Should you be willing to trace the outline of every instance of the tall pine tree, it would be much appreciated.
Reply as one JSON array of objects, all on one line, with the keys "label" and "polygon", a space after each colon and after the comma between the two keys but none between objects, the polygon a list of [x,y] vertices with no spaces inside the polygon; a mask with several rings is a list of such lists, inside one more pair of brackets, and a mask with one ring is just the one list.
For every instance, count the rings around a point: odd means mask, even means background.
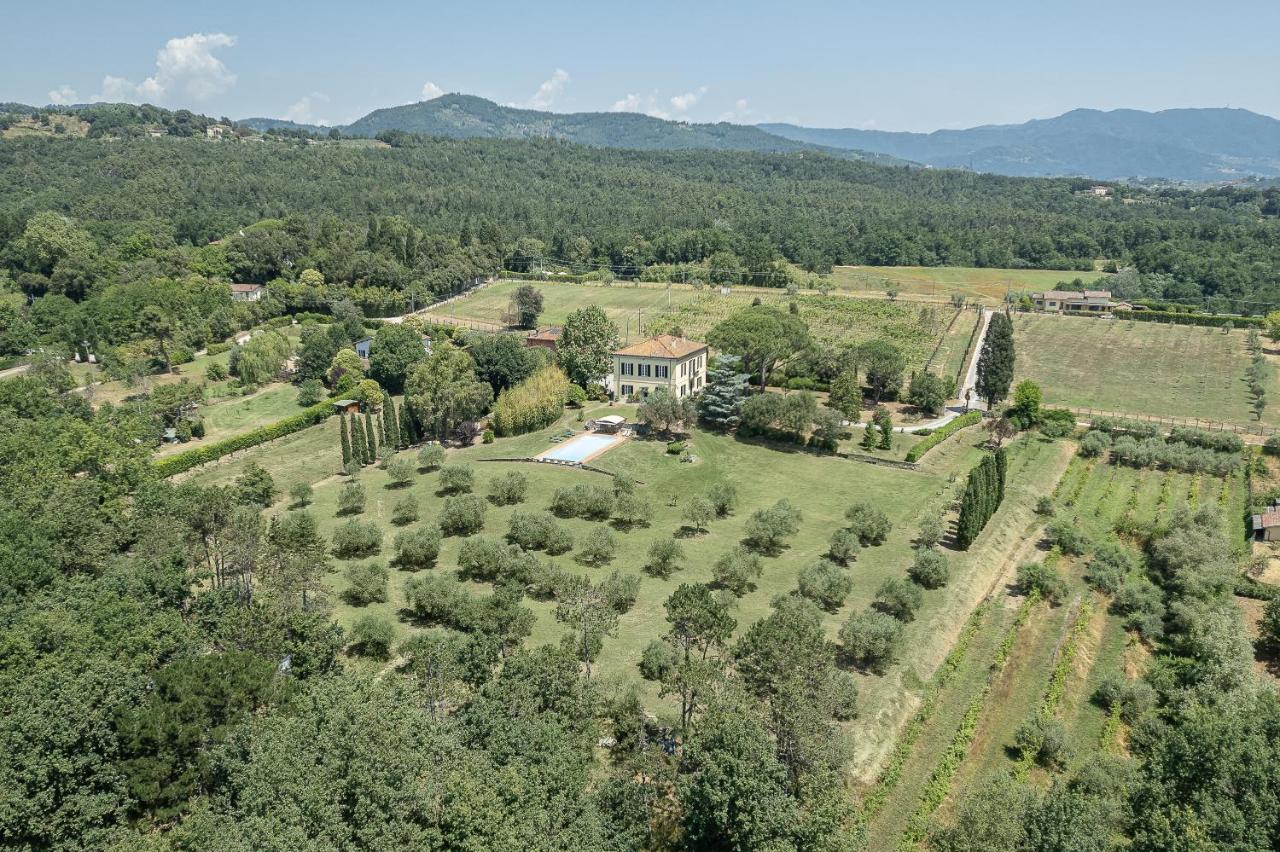
[{"label": "tall pine tree", "polygon": [[340,434],[343,468],[345,470],[352,460],[352,449],[349,432],[348,421],[345,414],[340,414]]},{"label": "tall pine tree", "polygon": [[1015,357],[1012,322],[1006,313],[995,313],[991,319],[979,357],[977,369],[976,390],[991,408],[1006,398],[1013,378]]},{"label": "tall pine tree", "polygon": [[744,385],[749,376],[741,370],[741,357],[726,355],[717,356],[714,369],[709,370],[706,385],[699,403],[699,417],[712,428],[727,431],[737,426],[740,419],[739,414],[744,397]]}]

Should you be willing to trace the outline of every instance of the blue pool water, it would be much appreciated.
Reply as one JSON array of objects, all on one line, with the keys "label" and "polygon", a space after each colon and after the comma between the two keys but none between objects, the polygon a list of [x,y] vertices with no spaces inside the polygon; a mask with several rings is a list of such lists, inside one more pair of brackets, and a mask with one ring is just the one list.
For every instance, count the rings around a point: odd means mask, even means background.
[{"label": "blue pool water", "polygon": [[541,454],[540,458],[573,462],[577,463],[612,444],[619,439],[614,435],[584,434]]}]

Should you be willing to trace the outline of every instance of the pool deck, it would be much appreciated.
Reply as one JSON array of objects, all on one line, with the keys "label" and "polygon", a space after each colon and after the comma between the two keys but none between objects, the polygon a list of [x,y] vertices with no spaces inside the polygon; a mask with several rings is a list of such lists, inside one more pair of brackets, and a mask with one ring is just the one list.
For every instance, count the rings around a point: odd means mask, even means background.
[{"label": "pool deck", "polygon": [[[622,433],[612,434],[596,432],[584,432],[576,436],[548,449],[534,457],[536,460],[552,461],[560,463],[583,464],[593,460],[617,446],[628,438]],[[568,456],[563,452],[575,444],[600,444],[597,448],[589,451],[580,456]]]}]

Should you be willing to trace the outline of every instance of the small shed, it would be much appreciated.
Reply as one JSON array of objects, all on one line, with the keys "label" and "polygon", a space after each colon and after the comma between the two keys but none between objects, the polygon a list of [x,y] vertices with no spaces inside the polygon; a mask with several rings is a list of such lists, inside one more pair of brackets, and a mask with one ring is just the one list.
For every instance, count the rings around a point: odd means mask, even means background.
[{"label": "small shed", "polygon": [[547,326],[530,333],[526,336],[524,346],[532,348],[544,348],[555,352],[563,331],[562,327],[556,326]]},{"label": "small shed", "polygon": [[354,347],[357,354],[363,359],[368,359],[370,354],[371,346],[374,338],[368,337],[355,342]]},{"label": "small shed", "polygon": [[360,405],[359,401],[352,399],[340,399],[332,402],[336,412],[343,414],[352,414],[359,413],[360,409]]},{"label": "small shed", "polygon": [[1280,540],[1280,502],[1276,502],[1260,514],[1252,515],[1252,527],[1255,540],[1260,541],[1275,541]]},{"label": "small shed", "polygon": [[598,418],[594,421],[596,429],[599,432],[612,434],[618,432],[626,423],[626,419],[618,415],[609,415],[604,417]]}]

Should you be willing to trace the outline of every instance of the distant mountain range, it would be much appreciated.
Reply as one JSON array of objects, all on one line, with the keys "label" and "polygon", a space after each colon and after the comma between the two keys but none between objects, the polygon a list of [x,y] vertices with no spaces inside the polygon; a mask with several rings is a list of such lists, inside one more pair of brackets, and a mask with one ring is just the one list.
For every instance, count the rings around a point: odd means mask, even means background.
[{"label": "distant mountain range", "polygon": [[789,124],[761,124],[760,129],[789,139],[832,148],[845,148],[880,153],[936,167],[959,168],[1016,176],[1084,176],[1096,179],[1161,178],[1198,182],[1210,182],[1280,176],[1280,120],[1241,109],[1205,108],[1158,111],[1077,109],[1056,117],[1013,125],[990,125],[961,130],[941,130],[930,133],[891,132],[870,130],[805,128]]},{"label": "distant mountain range", "polygon": [[[594,146],[657,150],[702,149],[787,153],[813,151],[848,159],[866,159],[882,163],[902,163],[895,156],[862,152],[848,146],[825,146],[772,134],[755,127],[728,123],[698,124],[665,120],[637,113],[613,112],[563,114],[504,106],[476,96],[449,94],[428,101],[377,110],[338,130],[345,136],[374,137],[380,132],[392,130],[456,138],[557,139]],[[261,131],[277,128],[328,133],[330,128],[267,118],[247,118],[240,123]]]}]

